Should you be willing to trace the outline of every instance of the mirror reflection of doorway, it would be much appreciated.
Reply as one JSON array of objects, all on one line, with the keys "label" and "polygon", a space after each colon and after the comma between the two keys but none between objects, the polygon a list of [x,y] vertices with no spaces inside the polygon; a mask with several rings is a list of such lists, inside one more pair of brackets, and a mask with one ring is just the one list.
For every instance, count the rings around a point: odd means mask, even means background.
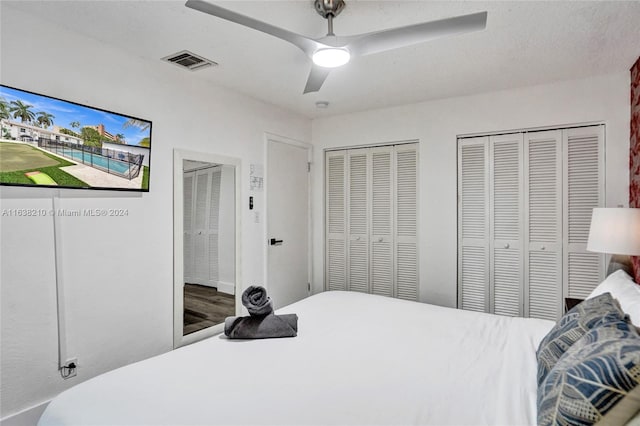
[{"label": "mirror reflection of doorway", "polygon": [[224,322],[225,317],[235,315],[235,171],[234,166],[189,160],[183,160],[183,166],[184,270],[184,301],[183,336]]}]

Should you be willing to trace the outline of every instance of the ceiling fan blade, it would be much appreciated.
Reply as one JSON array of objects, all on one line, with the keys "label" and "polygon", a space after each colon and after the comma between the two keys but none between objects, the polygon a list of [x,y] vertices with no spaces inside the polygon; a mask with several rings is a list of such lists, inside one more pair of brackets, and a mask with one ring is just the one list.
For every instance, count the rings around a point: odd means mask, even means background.
[{"label": "ceiling fan blade", "polygon": [[303,94],[311,92],[318,92],[330,72],[331,68],[326,68],[313,65],[310,72]]},{"label": "ceiling fan blade", "polygon": [[476,31],[483,30],[486,26],[487,12],[477,13],[401,27],[365,34],[358,36],[353,36],[353,40],[348,43],[347,47],[352,55],[358,55],[362,56],[408,46],[442,37]]},{"label": "ceiling fan blade", "polygon": [[272,25],[241,14],[232,11],[202,0],[188,0],[185,4],[187,7],[251,28],[281,39],[291,43],[303,50],[307,55],[311,55],[315,50],[324,46],[314,40],[298,34]]}]

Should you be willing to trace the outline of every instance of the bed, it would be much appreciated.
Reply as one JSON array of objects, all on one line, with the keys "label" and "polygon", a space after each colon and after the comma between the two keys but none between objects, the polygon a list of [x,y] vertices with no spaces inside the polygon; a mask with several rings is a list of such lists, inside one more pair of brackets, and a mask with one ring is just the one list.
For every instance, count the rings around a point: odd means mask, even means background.
[{"label": "bed", "polygon": [[620,270],[601,283],[586,300],[570,310],[558,322],[472,312],[354,292],[324,292],[278,310],[278,315],[295,313],[299,316],[297,338],[234,340],[218,336],[95,377],[64,392],[51,401],[40,420],[39,426],[138,425],[479,425],[640,424],[640,311],[640,287]]},{"label": "bed", "polygon": [[240,341],[217,336],[171,352],[103,374],[63,392],[50,403],[39,422],[40,426],[65,425],[228,425],[244,424],[297,425],[402,425],[417,424],[450,425],[536,425],[536,349],[540,341],[554,325],[552,321],[508,317],[465,311],[353,292],[323,292],[281,309],[277,313],[295,313],[299,316],[298,336],[293,338]]}]

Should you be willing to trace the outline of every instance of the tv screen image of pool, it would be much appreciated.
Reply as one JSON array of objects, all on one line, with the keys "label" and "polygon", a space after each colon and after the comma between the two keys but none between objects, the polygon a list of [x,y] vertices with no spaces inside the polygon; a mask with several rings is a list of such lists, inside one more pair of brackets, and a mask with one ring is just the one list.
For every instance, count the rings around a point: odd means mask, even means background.
[{"label": "tv screen image of pool", "polygon": [[0,85],[0,184],[5,185],[143,191],[149,191],[151,136],[152,123],[146,120],[2,85]]}]

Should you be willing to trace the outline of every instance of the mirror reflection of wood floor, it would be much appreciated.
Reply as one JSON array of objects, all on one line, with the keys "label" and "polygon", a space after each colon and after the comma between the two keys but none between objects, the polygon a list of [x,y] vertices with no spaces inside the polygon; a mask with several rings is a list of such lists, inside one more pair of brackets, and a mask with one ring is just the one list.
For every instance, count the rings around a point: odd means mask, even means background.
[{"label": "mirror reflection of wood floor", "polygon": [[215,289],[217,288],[193,284],[185,284],[184,289],[184,323],[183,334],[186,335],[210,326],[222,323],[226,317],[235,315],[235,296],[220,292]]}]

